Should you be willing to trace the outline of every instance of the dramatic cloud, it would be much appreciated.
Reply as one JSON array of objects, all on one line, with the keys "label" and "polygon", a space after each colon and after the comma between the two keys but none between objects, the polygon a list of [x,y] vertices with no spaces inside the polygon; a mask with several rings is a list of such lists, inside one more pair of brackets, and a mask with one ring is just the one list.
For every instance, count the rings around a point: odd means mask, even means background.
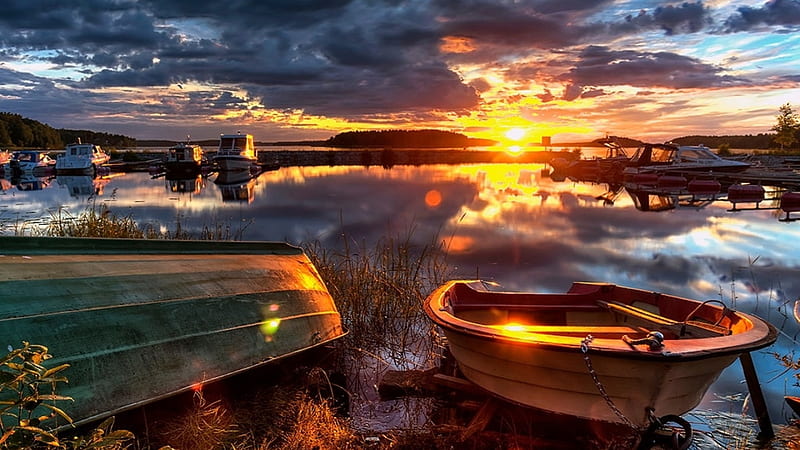
[{"label": "dramatic cloud", "polygon": [[[590,114],[598,102],[629,100],[646,92],[652,104],[667,90],[768,90],[768,82],[790,94],[797,88],[792,30],[800,23],[800,2],[781,0],[732,5],[725,2],[679,2],[657,5],[641,0],[623,2],[578,0],[428,0],[408,3],[389,0],[301,0],[283,1],[235,0],[225,5],[205,0],[92,0],[74,3],[49,0],[6,0],[0,20],[0,69],[4,69],[0,108],[58,124],[81,120],[76,126],[112,126],[120,132],[127,121],[184,121],[216,127],[220,121],[245,121],[270,133],[329,134],[345,129],[383,125],[394,128],[433,127],[460,130],[493,130],[501,121],[534,116],[554,129],[576,126],[555,113],[558,101],[573,103]],[[69,103],[67,107],[36,108],[47,103],[42,95]],[[550,106],[533,114],[535,104]],[[239,99],[233,102],[219,102],[224,97]],[[58,115],[62,109],[76,113]]]},{"label": "dramatic cloud", "polygon": [[743,6],[738,9],[737,14],[731,16],[725,23],[729,31],[735,32],[749,30],[756,27],[765,25],[769,26],[776,25],[792,26],[796,31],[800,24],[800,1],[796,0],[770,0],[761,7],[757,7]]},{"label": "dramatic cloud", "polygon": [[723,86],[747,82],[732,76],[721,75],[722,69],[685,56],[664,52],[654,53],[630,51],[615,51],[605,47],[589,46],[580,53],[578,63],[566,74],[562,75],[562,79],[581,86],[596,86],[625,85],[637,87],[657,87],[678,89]]}]

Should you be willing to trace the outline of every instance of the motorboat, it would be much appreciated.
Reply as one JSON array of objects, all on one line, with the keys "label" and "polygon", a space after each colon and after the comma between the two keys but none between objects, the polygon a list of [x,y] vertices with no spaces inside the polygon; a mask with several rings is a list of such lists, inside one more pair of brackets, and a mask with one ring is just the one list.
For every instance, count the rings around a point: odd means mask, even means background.
[{"label": "motorboat", "polygon": [[193,174],[199,172],[204,161],[204,154],[203,150],[199,145],[191,144],[187,142],[182,142],[168,148],[164,163],[164,169],[167,174]]},{"label": "motorboat", "polygon": [[0,152],[0,171],[3,171],[4,169],[5,164],[11,159],[12,155],[13,154],[6,149],[5,149],[1,151]]},{"label": "motorboat", "polygon": [[670,172],[677,173],[720,172],[739,172],[751,167],[750,163],[731,159],[722,158],[703,145],[691,146],[682,146],[669,143],[665,144],[645,144],[636,151],[627,164],[623,172],[627,178],[640,174],[656,173],[661,174]]},{"label": "motorboat", "polygon": [[[188,241],[0,236],[0,291],[4,297],[0,305],[0,343],[19,349],[24,342],[46,346],[53,357],[44,364],[49,368],[69,363],[69,368],[59,374],[70,381],[58,384],[56,393],[74,399],[55,404],[80,425],[183,392],[200,389],[203,385],[258,367],[287,360],[290,356],[326,345],[345,335],[338,309],[318,272],[301,248],[278,242]],[[53,410],[31,407],[31,417],[48,416]],[[71,426],[61,419],[60,428]]]},{"label": "motorboat", "polygon": [[56,161],[45,152],[33,150],[15,151],[4,165],[4,172],[8,177],[12,174],[30,174],[36,176],[44,176],[52,174],[53,168]]},{"label": "motorboat", "polygon": [[424,302],[425,313],[442,329],[450,351],[464,377],[492,395],[526,407],[597,421],[646,428],[652,416],[681,415],[697,406],[709,387],[726,367],[743,354],[772,345],[777,337],[777,329],[760,318],[730,309],[717,300],[698,301],[667,294],[604,283],[576,282],[567,292],[558,294],[497,291],[482,281],[454,280],[440,286]]},{"label": "motorboat", "polygon": [[213,161],[220,171],[249,171],[252,167],[258,163],[257,152],[254,145],[253,135],[248,134],[224,134],[220,136],[219,147],[213,158]]},{"label": "motorboat", "polygon": [[66,146],[64,154],[57,158],[55,167],[57,174],[64,173],[96,174],[98,168],[105,164],[110,160],[110,156],[98,145],[86,143],[81,143],[80,139],[75,143]]}]

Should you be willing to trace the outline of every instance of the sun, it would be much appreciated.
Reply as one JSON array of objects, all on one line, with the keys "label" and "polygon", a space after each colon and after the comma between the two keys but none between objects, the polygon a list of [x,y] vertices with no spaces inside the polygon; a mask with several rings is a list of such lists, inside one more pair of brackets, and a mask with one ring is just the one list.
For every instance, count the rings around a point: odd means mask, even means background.
[{"label": "sun", "polygon": [[511,128],[505,133],[505,137],[509,139],[514,141],[518,141],[522,139],[525,135],[527,131],[521,128]]}]

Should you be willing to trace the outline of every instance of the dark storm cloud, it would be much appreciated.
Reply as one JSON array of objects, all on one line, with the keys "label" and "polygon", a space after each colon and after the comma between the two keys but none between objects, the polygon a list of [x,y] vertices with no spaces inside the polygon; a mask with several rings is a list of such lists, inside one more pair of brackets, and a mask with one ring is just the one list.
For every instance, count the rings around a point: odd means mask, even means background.
[{"label": "dark storm cloud", "polygon": [[708,9],[703,6],[702,2],[690,3],[686,2],[677,6],[671,5],[657,7],[651,12],[642,10],[636,15],[630,15],[626,16],[623,23],[618,24],[615,28],[631,31],[637,28],[660,28],[668,35],[684,33],[696,33],[712,23]]},{"label": "dark storm cloud", "polygon": [[220,26],[236,30],[251,29],[255,27],[275,26],[288,28],[307,27],[345,14],[347,6],[355,1],[353,0],[232,0],[222,4],[217,0],[145,0],[140,3],[160,18],[170,19],[192,17],[211,18]]},{"label": "dark storm cloud", "polygon": [[609,3],[613,3],[613,0],[533,0],[530,3],[533,8],[540,13],[547,14],[563,12],[586,11],[591,11],[596,10]]},{"label": "dark storm cloud", "polygon": [[[563,97],[568,100],[609,95],[602,86],[624,84],[640,87],[692,88],[729,86],[744,82],[724,75],[721,68],[672,53],[617,51],[598,45],[588,47],[576,58],[569,57],[588,43],[599,44],[645,31],[662,30],[665,35],[699,32],[709,24],[710,11],[700,2],[673,3],[628,15],[611,13],[611,0],[437,0],[410,2],[391,0],[233,0],[223,4],[209,0],[93,0],[66,2],[59,0],[5,0],[0,18],[0,59],[47,62],[87,74],[78,84],[65,80],[72,88],[133,87],[163,87],[193,81],[216,84],[219,90],[242,89],[267,108],[301,110],[309,113],[368,121],[376,114],[424,114],[467,111],[480,103],[479,91],[489,88],[484,81],[468,85],[452,67],[457,62],[491,63],[513,70],[509,61],[539,53],[539,61],[516,73],[521,83],[532,80],[561,81],[565,86]],[[770,1],[761,8],[738,8],[736,24],[773,24],[791,22],[798,1]],[[444,37],[465,38],[475,49],[461,53],[440,50]],[[564,54],[556,68],[547,62],[554,53]],[[556,97],[546,90],[538,96],[548,100]],[[218,106],[195,104],[197,111]],[[203,95],[189,98],[197,102],[210,97]]]},{"label": "dark storm cloud", "polygon": [[695,59],[673,53],[663,52],[651,53],[626,50],[620,51],[601,46],[589,46],[580,53],[579,60],[573,68],[561,76],[562,80],[569,81],[576,86],[593,86],[626,85],[637,87],[658,87],[678,89],[736,85],[745,83],[745,80],[731,76],[722,74],[722,69]]},{"label": "dark storm cloud", "polygon": [[756,8],[745,6],[738,8],[736,13],[728,18],[725,23],[727,31],[734,32],[745,31],[759,26],[768,25],[795,26],[800,25],[800,0],[774,0],[766,2],[761,8]]}]

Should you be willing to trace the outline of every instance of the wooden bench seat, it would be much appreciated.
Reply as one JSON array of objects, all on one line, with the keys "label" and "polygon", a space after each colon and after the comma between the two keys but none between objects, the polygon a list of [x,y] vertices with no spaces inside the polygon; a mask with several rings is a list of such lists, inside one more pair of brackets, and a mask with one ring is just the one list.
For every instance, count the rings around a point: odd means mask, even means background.
[{"label": "wooden bench seat", "polygon": [[679,337],[694,338],[698,338],[713,337],[730,334],[730,330],[711,324],[695,321],[682,322],[633,306],[614,301],[597,301],[598,305],[608,310],[646,323],[652,327],[653,331],[659,331],[671,333]]},{"label": "wooden bench seat", "polygon": [[452,305],[455,311],[463,311],[489,309],[495,309],[513,311],[579,311],[583,312],[600,311],[601,307],[594,304],[584,304],[580,305],[566,304],[506,304],[484,303],[456,303]]},{"label": "wooden bench seat", "polygon": [[588,335],[598,338],[621,338],[624,334],[632,337],[645,335],[650,331],[645,328],[629,326],[613,326],[591,325],[570,326],[548,325],[492,325],[491,328],[501,330],[505,330],[511,333],[531,333],[550,334],[564,336],[586,337]]}]

